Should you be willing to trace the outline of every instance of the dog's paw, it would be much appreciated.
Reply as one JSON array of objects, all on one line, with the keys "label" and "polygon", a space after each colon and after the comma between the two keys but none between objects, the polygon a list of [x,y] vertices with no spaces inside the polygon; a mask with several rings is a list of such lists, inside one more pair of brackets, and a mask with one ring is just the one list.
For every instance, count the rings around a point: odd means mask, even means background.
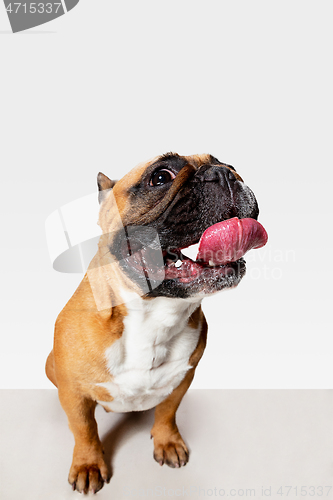
[{"label": "dog's paw", "polygon": [[103,486],[105,482],[110,482],[110,476],[106,465],[104,461],[97,464],[86,464],[76,465],[72,464],[69,475],[68,480],[71,485],[73,490],[76,490],[81,493],[97,493]]},{"label": "dog's paw", "polygon": [[179,434],[176,436],[174,436],[167,441],[161,442],[155,439],[154,446],[154,459],[161,465],[165,464],[164,463],[173,468],[178,468],[182,466],[185,466],[189,459],[189,452],[183,440]]}]

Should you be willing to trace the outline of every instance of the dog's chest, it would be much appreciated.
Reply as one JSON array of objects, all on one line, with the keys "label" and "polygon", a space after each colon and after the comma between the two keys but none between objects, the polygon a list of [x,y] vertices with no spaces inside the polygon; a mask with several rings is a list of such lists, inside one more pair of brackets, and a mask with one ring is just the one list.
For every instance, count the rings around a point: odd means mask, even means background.
[{"label": "dog's chest", "polygon": [[147,301],[140,298],[129,302],[128,313],[124,321],[124,331],[122,337],[115,341],[106,353],[108,369],[112,377],[112,381],[101,385],[106,388],[114,399],[110,402],[99,402],[114,412],[140,411],[154,407],[166,398],[180,383],[190,367],[188,360],[198,344],[201,328],[201,324],[194,328],[188,325],[188,318],[199,304],[186,302],[182,299],[172,299],[162,297]]}]

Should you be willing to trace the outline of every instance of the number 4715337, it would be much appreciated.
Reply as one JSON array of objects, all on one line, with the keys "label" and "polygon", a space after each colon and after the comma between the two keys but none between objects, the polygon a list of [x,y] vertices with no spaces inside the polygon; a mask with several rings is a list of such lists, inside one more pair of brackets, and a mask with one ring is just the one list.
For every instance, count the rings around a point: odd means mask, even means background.
[{"label": "number 4715337", "polygon": [[32,3],[26,4],[28,3],[9,3],[6,8],[7,12],[12,13],[18,13],[20,8],[24,13],[53,13],[51,12],[57,13],[59,9],[62,4],[60,3]]}]

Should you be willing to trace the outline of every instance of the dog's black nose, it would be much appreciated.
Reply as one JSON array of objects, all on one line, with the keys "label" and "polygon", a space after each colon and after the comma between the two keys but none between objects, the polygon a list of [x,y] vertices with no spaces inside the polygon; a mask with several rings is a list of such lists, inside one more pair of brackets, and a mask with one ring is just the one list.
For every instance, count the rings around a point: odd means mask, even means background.
[{"label": "dog's black nose", "polygon": [[216,166],[202,166],[196,174],[196,176],[199,180],[203,182],[218,182],[222,186],[226,186],[232,184],[237,180],[233,172],[227,167],[220,165]]}]

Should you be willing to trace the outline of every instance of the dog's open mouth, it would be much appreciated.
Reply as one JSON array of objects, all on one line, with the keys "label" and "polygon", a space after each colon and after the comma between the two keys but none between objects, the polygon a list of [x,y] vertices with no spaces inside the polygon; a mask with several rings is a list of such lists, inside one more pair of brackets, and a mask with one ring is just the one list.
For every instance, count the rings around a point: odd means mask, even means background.
[{"label": "dog's open mouth", "polygon": [[242,258],[250,249],[259,248],[265,245],[267,241],[267,233],[261,224],[254,219],[248,218],[241,219],[233,218],[212,225],[206,229],[197,243],[186,247],[164,249],[161,254],[161,248],[156,244],[156,240],[152,241],[153,237],[148,238],[150,243],[143,241],[145,236],[149,236],[149,230],[147,234],[140,228],[135,228],[136,232],[122,241],[122,251],[123,261],[127,266],[127,271],[137,273],[152,283],[155,281],[160,283],[164,280],[175,280],[183,284],[192,283],[198,279],[212,280],[245,274],[245,262]]},{"label": "dog's open mouth", "polygon": [[266,244],[268,237],[266,232],[262,225],[254,219],[249,218],[239,219],[235,217],[218,223],[211,226],[205,230],[198,243],[185,248],[173,249],[164,252],[163,256],[165,265],[165,279],[178,279],[184,283],[190,282],[204,272],[210,269],[215,273],[226,276],[234,273],[237,268],[244,262],[242,258],[249,250],[259,248]]},{"label": "dog's open mouth", "polygon": [[192,259],[185,254],[188,250],[192,250],[199,245],[197,244],[188,247],[182,251],[177,249],[175,251],[173,248],[171,253],[166,253],[164,257],[165,267],[165,279],[176,279],[183,283],[189,283],[196,279],[204,273],[207,278],[208,274],[224,276],[230,275],[237,271],[239,265],[242,265],[243,259],[240,259],[235,262],[221,265],[212,265],[212,263],[206,263],[200,260]]}]

